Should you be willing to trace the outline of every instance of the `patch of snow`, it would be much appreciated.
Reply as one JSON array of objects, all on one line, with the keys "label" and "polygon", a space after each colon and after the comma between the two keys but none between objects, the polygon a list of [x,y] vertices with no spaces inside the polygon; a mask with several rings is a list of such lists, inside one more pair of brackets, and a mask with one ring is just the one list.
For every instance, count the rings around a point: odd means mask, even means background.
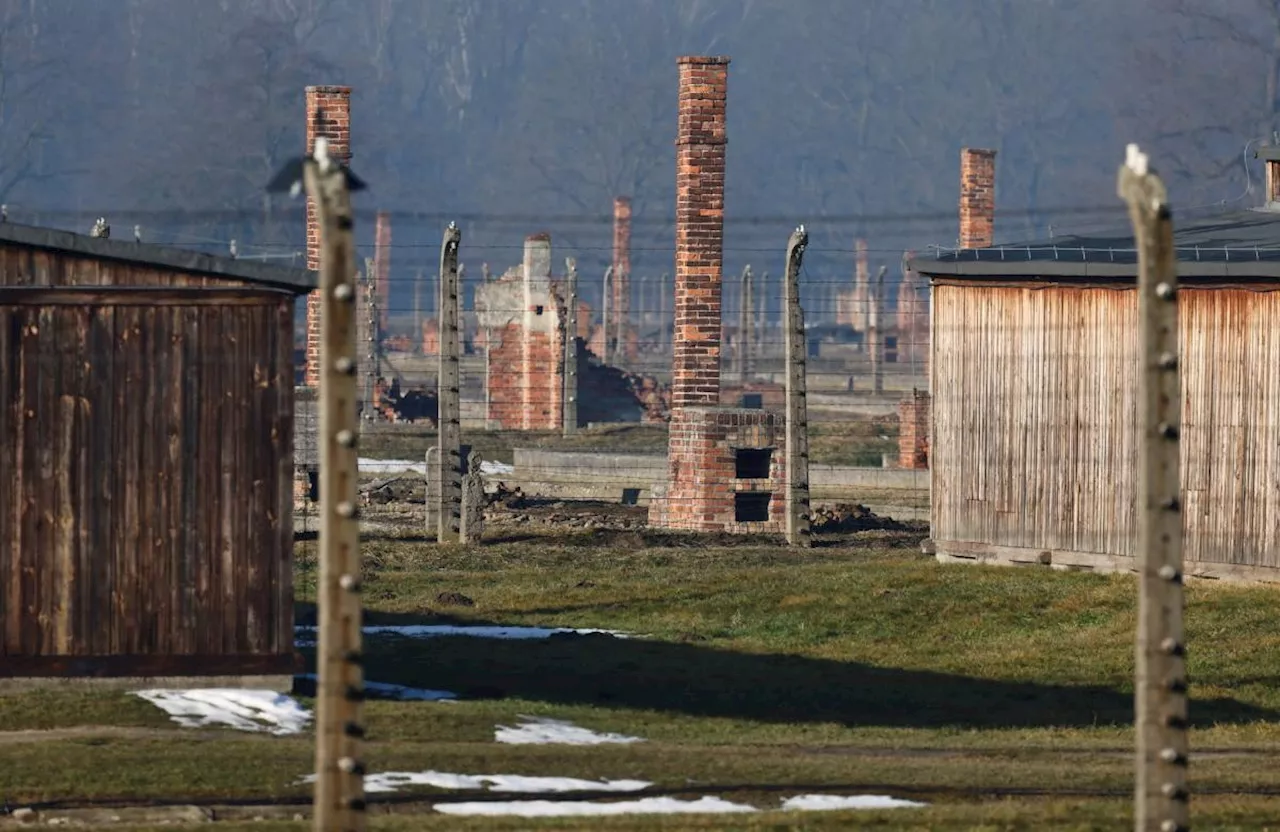
[{"label": "patch of snow", "polygon": [[425,461],[395,460],[387,460],[364,458],[358,458],[358,468],[359,472],[378,473],[392,473],[407,472],[426,473],[426,465]]},{"label": "patch of snow", "polygon": [[[636,780],[604,780],[596,781],[562,777],[514,775],[469,775],[430,771],[417,772],[384,772],[367,774],[364,778],[364,789],[367,793],[396,791],[406,786],[416,785],[455,790],[486,790],[496,792],[547,793],[587,791],[612,792],[625,792],[642,791],[653,783]],[[313,783],[316,779],[315,775],[307,775],[300,783]]]},{"label": "patch of snow", "polygon": [[[366,693],[385,698],[403,701],[431,701],[452,700],[457,698],[456,694],[448,691],[414,688],[396,684],[375,682],[366,680],[363,684]],[[298,678],[314,681],[318,681],[316,674],[300,674]]]},{"label": "patch of snow", "polygon": [[[410,638],[426,638],[446,636],[461,636],[497,639],[545,639],[555,635],[576,635],[605,634],[620,638],[629,638],[628,634],[610,630],[583,628],[556,628],[513,626],[476,625],[380,625],[362,627],[363,635],[392,635]],[[295,637],[295,645],[301,647],[313,647],[316,643],[314,636]],[[317,628],[313,626],[300,626],[295,628],[296,633],[314,634]]]},{"label": "patch of snow", "polygon": [[757,811],[754,807],[727,801],[717,797],[704,796],[696,800],[688,801],[667,797],[653,797],[614,802],[570,801],[550,801],[546,800],[444,803],[432,805],[435,810],[444,814],[463,815],[542,817],[567,816],[591,816],[639,814],[738,813]]},{"label": "patch of snow", "polygon": [[900,799],[882,795],[858,795],[852,796],[811,794],[794,796],[784,800],[781,808],[785,810],[830,810],[907,808],[926,807],[926,803]]},{"label": "patch of snow", "polygon": [[521,715],[522,724],[517,726],[498,725],[495,730],[495,742],[510,744],[547,744],[588,745],[643,742],[642,738],[613,733],[601,733],[575,725],[568,721],[545,718],[532,717]]},{"label": "patch of snow", "polygon": [[301,732],[311,719],[311,714],[291,697],[271,691],[249,689],[209,688],[205,689],[151,689],[131,692],[167,712],[178,723],[186,727],[202,727],[212,725],[226,725],[239,730],[285,735]]},{"label": "patch of snow", "polygon": [[[400,460],[389,460],[366,458],[358,458],[358,471],[369,473],[392,473],[413,472],[426,475],[426,461]],[[485,476],[509,476],[515,473],[514,465],[488,460],[482,460],[480,464],[480,473]]]}]

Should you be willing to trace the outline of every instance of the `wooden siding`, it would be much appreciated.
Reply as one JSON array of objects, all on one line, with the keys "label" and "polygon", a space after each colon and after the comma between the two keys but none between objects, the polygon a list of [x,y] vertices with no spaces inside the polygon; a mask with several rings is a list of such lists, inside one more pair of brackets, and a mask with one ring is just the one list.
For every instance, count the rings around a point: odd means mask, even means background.
[{"label": "wooden siding", "polygon": [[[7,481],[0,498],[0,675],[171,675],[288,672],[294,670],[292,575],[293,294],[266,289],[252,290],[229,281],[129,270],[127,264],[86,262],[36,252],[0,249],[0,285],[32,287],[5,290],[0,306],[0,465]],[[236,287],[234,303],[218,290],[205,297],[167,292],[165,287]],[[36,287],[129,286],[120,292],[40,289]]]},{"label": "wooden siding", "polygon": [[[932,528],[941,551],[949,543],[1034,552],[1072,552],[1131,557],[1134,553],[1137,445],[1136,374],[1136,295],[1132,288],[984,286],[939,282],[933,289],[933,365]],[[1275,568],[1280,562],[1280,293],[1255,287],[1184,288],[1180,295],[1180,329],[1183,396],[1181,446],[1188,562]]]}]

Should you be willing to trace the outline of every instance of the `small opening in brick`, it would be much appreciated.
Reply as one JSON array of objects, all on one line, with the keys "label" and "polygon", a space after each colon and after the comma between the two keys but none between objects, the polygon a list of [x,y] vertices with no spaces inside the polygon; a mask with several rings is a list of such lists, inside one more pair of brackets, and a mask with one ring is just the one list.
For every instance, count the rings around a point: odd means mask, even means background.
[{"label": "small opening in brick", "polygon": [[542,315],[544,311],[544,305],[537,305],[535,308],[536,315]]},{"label": "small opening in brick", "polygon": [[757,449],[735,448],[735,478],[740,479],[767,479],[770,475],[770,467],[772,452],[772,448]]},{"label": "small opening in brick", "polygon": [[735,522],[763,522],[769,520],[769,506],[772,495],[768,492],[740,492],[735,494]]},{"label": "small opening in brick", "polygon": [[763,396],[759,393],[743,393],[741,399],[741,406],[745,409],[762,409],[763,405]]}]

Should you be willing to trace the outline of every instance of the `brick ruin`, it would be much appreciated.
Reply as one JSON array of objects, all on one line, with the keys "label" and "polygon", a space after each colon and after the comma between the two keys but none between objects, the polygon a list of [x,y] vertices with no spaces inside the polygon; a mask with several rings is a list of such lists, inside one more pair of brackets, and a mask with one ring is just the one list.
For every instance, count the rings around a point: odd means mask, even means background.
[{"label": "brick ruin", "polygon": [[[995,149],[961,148],[960,189],[958,212],[959,231],[958,242],[961,249],[990,247],[994,241],[995,183]],[[915,391],[899,404],[899,463],[902,468],[928,469],[931,417],[931,395],[924,391]],[[924,337],[913,335],[918,341],[912,345],[924,359],[926,377],[929,373],[930,357],[927,326],[921,327],[922,319],[928,320],[928,288],[910,284],[904,279],[902,297],[914,302],[914,308],[905,307],[900,298],[899,311],[899,327],[906,323],[913,334],[924,331]],[[901,319],[904,314],[909,316],[906,322]]]},{"label": "brick ruin", "polygon": [[[526,237],[523,264],[476,288],[478,328],[476,343],[485,349],[489,389],[486,422],[494,429],[555,431],[563,428],[564,338],[566,292],[563,277],[552,275],[551,236],[542,232]],[[663,422],[669,411],[669,398],[665,389],[653,379],[628,373],[593,360],[587,349],[591,308],[579,302],[576,340],[579,389],[578,422]],[[438,336],[424,331],[424,349],[435,345],[427,339]]]},{"label": "brick ruin", "polygon": [[[308,86],[305,91],[306,135],[306,153],[309,157],[314,151],[317,137],[324,137],[327,141],[330,156],[344,164],[349,164],[351,156],[350,133],[350,86]],[[316,389],[319,383],[320,327],[320,294],[313,292],[307,296],[306,315],[306,341],[304,385]],[[320,231],[319,220],[313,200],[308,196],[306,204],[306,234],[307,268],[317,272],[320,267]]]},{"label": "brick ruin", "polygon": [[784,414],[771,410],[721,406],[722,276],[728,57],[683,57],[678,60],[679,78],[677,153],[676,235],[672,410],[669,426],[668,480],[654,488],[648,516],[651,526],[673,529],[738,532],[780,532],[784,526]]},{"label": "brick ruin", "polygon": [[477,288],[477,303],[480,328],[487,331],[486,351],[489,407],[486,419],[497,428],[522,430],[557,430],[563,426],[563,307],[558,285],[553,288],[550,234],[540,233],[526,238],[522,265]]}]

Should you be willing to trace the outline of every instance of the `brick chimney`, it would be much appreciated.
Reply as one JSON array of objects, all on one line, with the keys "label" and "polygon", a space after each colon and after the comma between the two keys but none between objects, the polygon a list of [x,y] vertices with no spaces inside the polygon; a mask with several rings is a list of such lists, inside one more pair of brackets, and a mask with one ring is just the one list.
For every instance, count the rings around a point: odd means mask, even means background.
[{"label": "brick chimney", "polygon": [[[350,86],[308,86],[305,91],[306,129],[306,153],[309,157],[314,151],[316,138],[326,138],[330,156],[345,164],[350,163]],[[317,388],[319,381],[320,327],[320,295],[313,292],[308,296],[307,305],[305,385]],[[317,272],[320,267],[320,228],[315,206],[308,196],[306,208],[307,252],[307,268]]]},{"label": "brick chimney", "polygon": [[630,278],[631,270],[630,251],[631,229],[631,202],[629,197],[619,196],[614,199],[612,282],[610,305],[611,318],[610,329],[621,348],[625,348],[627,334],[629,330],[630,306]]},{"label": "brick chimney", "polygon": [[960,200],[959,205],[959,246],[964,249],[989,247],[993,244],[995,172],[995,161],[996,151],[991,149],[961,148]]},{"label": "brick chimney", "polygon": [[727,57],[679,57],[679,84],[677,161],[675,285],[675,326],[672,399],[672,408],[718,405],[720,394],[722,252],[726,145]]},{"label": "brick chimney", "polygon": [[389,272],[391,252],[391,225],[389,212],[379,211],[375,216],[375,288],[378,305],[380,327],[384,334],[387,328],[390,306],[390,285]]}]

